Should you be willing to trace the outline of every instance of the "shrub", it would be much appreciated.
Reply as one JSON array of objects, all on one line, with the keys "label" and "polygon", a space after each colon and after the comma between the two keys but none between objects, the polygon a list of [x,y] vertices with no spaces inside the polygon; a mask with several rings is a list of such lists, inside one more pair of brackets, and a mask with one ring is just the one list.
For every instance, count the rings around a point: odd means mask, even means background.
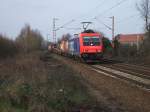
[{"label": "shrub", "polygon": [[133,58],[131,57],[135,58],[133,57],[137,56],[137,49],[136,45],[131,46],[129,45],[120,45],[119,48],[119,56],[127,58]]},{"label": "shrub", "polygon": [[4,58],[13,56],[17,53],[18,49],[17,50],[17,45],[13,40],[9,39],[7,39],[9,38],[0,34],[0,58]]}]

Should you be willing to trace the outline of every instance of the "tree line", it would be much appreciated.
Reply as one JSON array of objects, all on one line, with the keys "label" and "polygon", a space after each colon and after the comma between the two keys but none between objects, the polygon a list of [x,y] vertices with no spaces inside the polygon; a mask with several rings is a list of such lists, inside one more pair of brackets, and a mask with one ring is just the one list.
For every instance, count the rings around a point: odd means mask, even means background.
[{"label": "tree line", "polygon": [[16,38],[17,39],[13,40],[8,37],[4,35],[0,34],[0,58],[4,58],[11,57],[17,54],[18,53],[30,53],[30,52],[42,49],[44,41],[43,37],[39,31],[37,30],[32,29],[30,26],[31,25],[25,25],[21,30],[19,34]]}]

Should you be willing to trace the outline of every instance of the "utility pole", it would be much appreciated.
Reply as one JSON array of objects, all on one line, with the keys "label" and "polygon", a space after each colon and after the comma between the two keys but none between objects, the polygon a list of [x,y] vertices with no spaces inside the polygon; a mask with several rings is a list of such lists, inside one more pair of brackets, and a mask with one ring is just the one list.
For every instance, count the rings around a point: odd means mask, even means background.
[{"label": "utility pole", "polygon": [[114,55],[117,56],[118,56],[119,53],[120,55],[119,50],[119,43],[117,39],[116,37],[115,39],[115,17],[113,16],[109,18],[113,19],[112,20],[112,29],[111,27],[112,33],[112,38],[114,45]]},{"label": "utility pole", "polygon": [[56,32],[56,20],[58,20],[58,18],[53,18],[53,42],[56,43],[56,35],[57,37]]},{"label": "utility pole", "polygon": [[137,43],[136,41],[137,47],[137,51],[139,51],[139,45],[140,47],[139,43],[139,40],[140,36],[138,34],[137,36]]},{"label": "utility pole", "polygon": [[97,18],[93,18],[95,19],[100,23],[102,24],[110,30],[112,31],[112,39],[116,38],[115,37],[115,19],[113,15],[112,17],[108,17],[112,19],[112,26],[111,27],[105,24],[100,20]]},{"label": "utility pole", "polygon": [[115,20],[113,19],[115,19],[113,15],[112,17],[110,17],[112,20],[112,39],[116,38],[115,37]]}]

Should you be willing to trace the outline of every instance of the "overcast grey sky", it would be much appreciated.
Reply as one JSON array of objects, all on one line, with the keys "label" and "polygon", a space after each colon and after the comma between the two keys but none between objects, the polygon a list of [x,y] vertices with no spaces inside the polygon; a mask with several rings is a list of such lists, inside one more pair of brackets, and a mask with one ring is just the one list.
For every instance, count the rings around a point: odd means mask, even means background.
[{"label": "overcast grey sky", "polygon": [[56,24],[58,27],[72,20],[72,19],[76,20],[74,22],[66,26],[67,27],[58,31],[57,34],[58,37],[65,33],[69,33],[74,34],[74,33],[78,33],[82,30],[71,30],[65,28],[81,28],[82,27],[80,23],[80,22],[85,21],[92,21],[93,23],[89,28],[97,29],[99,31],[104,32],[106,36],[111,37],[111,31],[103,25],[94,19],[93,19],[95,16],[101,21],[111,27],[111,24],[112,20],[108,17],[115,16],[115,34],[126,33],[138,33],[143,32],[143,27],[144,23],[139,14],[136,8],[135,4],[139,2],[141,0],[125,0],[122,4],[111,10],[107,10],[109,9],[121,0],[0,0],[0,33],[5,34],[13,38],[15,38],[18,34],[20,30],[26,23],[31,25],[32,28],[40,30],[44,37],[48,34],[52,35],[52,20],[54,17],[59,18],[59,19]]}]

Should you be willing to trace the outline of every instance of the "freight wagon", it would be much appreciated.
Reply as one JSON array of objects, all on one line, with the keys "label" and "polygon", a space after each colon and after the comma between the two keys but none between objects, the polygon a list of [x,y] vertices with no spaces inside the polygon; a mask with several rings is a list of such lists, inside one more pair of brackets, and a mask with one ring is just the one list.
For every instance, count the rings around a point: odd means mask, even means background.
[{"label": "freight wagon", "polygon": [[68,52],[68,46],[69,48],[68,44],[68,40],[62,40],[60,43],[59,47],[61,51],[61,54],[67,54]]}]

